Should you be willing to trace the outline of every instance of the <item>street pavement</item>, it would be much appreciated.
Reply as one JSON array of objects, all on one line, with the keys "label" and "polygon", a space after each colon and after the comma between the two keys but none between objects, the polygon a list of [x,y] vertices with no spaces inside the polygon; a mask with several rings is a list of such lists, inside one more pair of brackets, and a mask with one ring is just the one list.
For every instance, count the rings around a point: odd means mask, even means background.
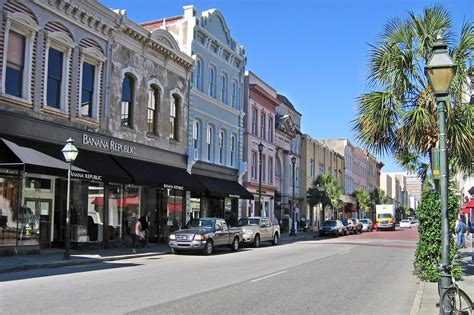
[{"label": "street pavement", "polygon": [[[96,251],[73,251],[71,261],[62,262],[62,251],[51,251],[44,254],[0,258],[0,301],[2,312],[7,314],[20,313],[169,313],[191,314],[212,313],[320,313],[379,314],[381,301],[386,301],[382,312],[390,314],[436,314],[437,285],[419,283],[412,274],[413,256],[417,239],[417,229],[400,231],[375,232],[336,238],[315,238],[312,232],[299,233],[296,237],[282,235],[282,246],[265,246],[259,249],[245,248],[237,253],[232,253],[226,249],[218,249],[215,256],[207,257],[196,255],[164,255],[170,249],[166,246],[155,246],[141,249],[138,254],[132,256],[129,249],[115,249]],[[465,279],[459,285],[471,295],[474,290],[472,269],[465,249],[463,255],[466,262]],[[28,303],[22,302],[24,292],[28,292]],[[58,268],[43,268],[49,265]]]}]

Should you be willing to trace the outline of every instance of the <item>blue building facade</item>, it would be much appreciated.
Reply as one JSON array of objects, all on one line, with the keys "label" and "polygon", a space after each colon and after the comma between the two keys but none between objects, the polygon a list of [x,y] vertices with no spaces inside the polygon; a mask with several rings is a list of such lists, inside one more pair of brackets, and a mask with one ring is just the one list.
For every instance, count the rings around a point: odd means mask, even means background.
[{"label": "blue building facade", "polygon": [[205,196],[190,196],[189,212],[195,216],[214,216],[235,219],[240,216],[238,201],[243,198],[254,198],[239,183],[247,167],[243,160],[243,89],[246,60],[245,49],[232,38],[224,17],[218,10],[212,9],[201,13],[195,6],[185,6],[184,15],[141,24],[148,30],[159,28],[165,29],[173,34],[183,51],[195,60],[194,70],[190,80],[188,130],[188,172],[197,177],[208,188]]}]

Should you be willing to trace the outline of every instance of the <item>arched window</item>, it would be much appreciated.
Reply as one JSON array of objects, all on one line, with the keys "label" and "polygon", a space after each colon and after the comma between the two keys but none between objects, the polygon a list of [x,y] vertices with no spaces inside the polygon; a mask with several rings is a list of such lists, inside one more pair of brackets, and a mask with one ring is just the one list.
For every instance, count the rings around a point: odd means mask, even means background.
[{"label": "arched window", "polygon": [[214,67],[210,65],[209,70],[209,83],[208,94],[212,97],[216,98],[216,72]]},{"label": "arched window", "polygon": [[200,133],[200,125],[199,121],[194,121],[193,126],[193,149],[194,159],[199,159],[199,151]]},{"label": "arched window", "polygon": [[198,90],[202,91],[202,61],[199,59],[198,58],[196,62],[195,77],[196,75],[195,85]]},{"label": "arched window", "polygon": [[275,174],[275,176],[280,177],[282,176],[282,171],[281,162],[279,158],[280,157],[276,157]]},{"label": "arched window", "polygon": [[131,75],[127,73],[124,78],[122,85],[122,91],[121,114],[121,126],[124,126],[132,128],[132,122],[133,116],[132,118],[133,108],[133,101],[134,95],[133,95],[135,80]]},{"label": "arched window", "polygon": [[252,122],[252,134],[257,135],[257,110],[256,108],[252,108],[252,118],[251,116]]},{"label": "arched window", "polygon": [[238,82],[234,81],[232,83],[232,89],[231,104],[233,108],[237,108],[237,98],[238,88],[237,83]]},{"label": "arched window", "polygon": [[225,134],[224,130],[221,130],[219,133],[218,145],[219,149],[219,164],[225,164],[224,148]]},{"label": "arched window", "polygon": [[223,72],[221,75],[221,101],[226,104],[227,104],[227,78],[225,74]]},{"label": "arched window", "polygon": [[254,151],[253,150],[251,157],[251,179],[255,180],[256,178],[257,180],[257,153]]},{"label": "arched window", "polygon": [[147,118],[147,131],[150,133],[157,133],[158,129],[157,120],[157,114],[159,107],[159,102],[160,98],[159,89],[156,85],[151,85],[148,92]]},{"label": "arched window", "polygon": [[6,59],[7,63],[6,69],[5,92],[10,95],[22,98],[23,94],[23,89],[25,61],[25,55],[26,37],[14,31],[10,31],[8,37],[8,42],[7,46],[8,50],[8,54]]},{"label": "arched window", "polygon": [[260,137],[263,139],[267,138],[266,137],[265,133],[266,119],[264,112],[262,111],[260,115]]},{"label": "arched window", "polygon": [[173,98],[171,103],[170,110],[170,139],[177,140],[178,140],[178,115],[177,115],[180,105],[180,98],[177,94],[173,94],[172,98]]},{"label": "arched window", "polygon": [[230,166],[234,167],[235,166],[235,162],[236,146],[236,138],[233,134],[231,137],[230,152]]},{"label": "arched window", "polygon": [[206,140],[207,146],[207,158],[209,162],[212,162],[213,148],[213,144],[214,130],[212,126],[210,125],[208,125],[207,132],[207,142]]}]

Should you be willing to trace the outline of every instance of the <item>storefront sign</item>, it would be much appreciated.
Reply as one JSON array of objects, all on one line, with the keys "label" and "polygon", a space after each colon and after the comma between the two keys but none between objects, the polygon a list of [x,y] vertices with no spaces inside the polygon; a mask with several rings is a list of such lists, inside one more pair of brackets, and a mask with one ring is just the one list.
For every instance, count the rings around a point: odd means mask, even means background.
[{"label": "storefront sign", "polygon": [[229,197],[232,198],[240,198],[240,195],[229,194]]},{"label": "storefront sign", "polygon": [[88,180],[98,181],[102,181],[102,176],[93,174],[85,173],[80,173],[71,171],[71,176],[72,178]]},{"label": "storefront sign", "polygon": [[127,153],[125,154],[136,155],[136,147],[125,144],[120,143],[113,140],[102,138],[97,138],[83,133],[82,140],[82,144],[112,152]]},{"label": "storefront sign", "polygon": [[164,184],[163,187],[167,189],[171,189],[184,190],[184,186],[174,185],[168,184]]}]

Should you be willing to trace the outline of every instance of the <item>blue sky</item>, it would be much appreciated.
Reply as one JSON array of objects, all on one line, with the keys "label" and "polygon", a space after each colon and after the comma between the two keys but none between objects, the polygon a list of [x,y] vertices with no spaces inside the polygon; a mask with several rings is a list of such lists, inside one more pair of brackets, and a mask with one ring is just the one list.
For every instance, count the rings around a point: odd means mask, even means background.
[{"label": "blue sky", "polygon": [[[174,0],[100,0],[103,4],[114,9],[126,9],[129,18],[138,23],[183,14],[183,6],[193,4],[201,11],[216,8],[223,13],[232,35],[240,45],[245,46],[248,60],[247,70],[251,70],[277,90],[281,94],[287,96],[302,114],[302,131],[317,139],[347,138],[357,145],[350,127],[350,122],[355,116],[355,100],[358,95],[368,91],[367,80],[369,43],[375,43],[385,24],[392,18],[406,18],[409,11],[420,13],[428,5],[441,4],[451,12],[456,33],[460,31],[463,20],[474,21],[474,0],[435,1],[415,0],[365,0],[361,1],[339,0],[291,0],[190,1]],[[386,164],[382,171],[402,171],[389,156],[378,157]]]}]

